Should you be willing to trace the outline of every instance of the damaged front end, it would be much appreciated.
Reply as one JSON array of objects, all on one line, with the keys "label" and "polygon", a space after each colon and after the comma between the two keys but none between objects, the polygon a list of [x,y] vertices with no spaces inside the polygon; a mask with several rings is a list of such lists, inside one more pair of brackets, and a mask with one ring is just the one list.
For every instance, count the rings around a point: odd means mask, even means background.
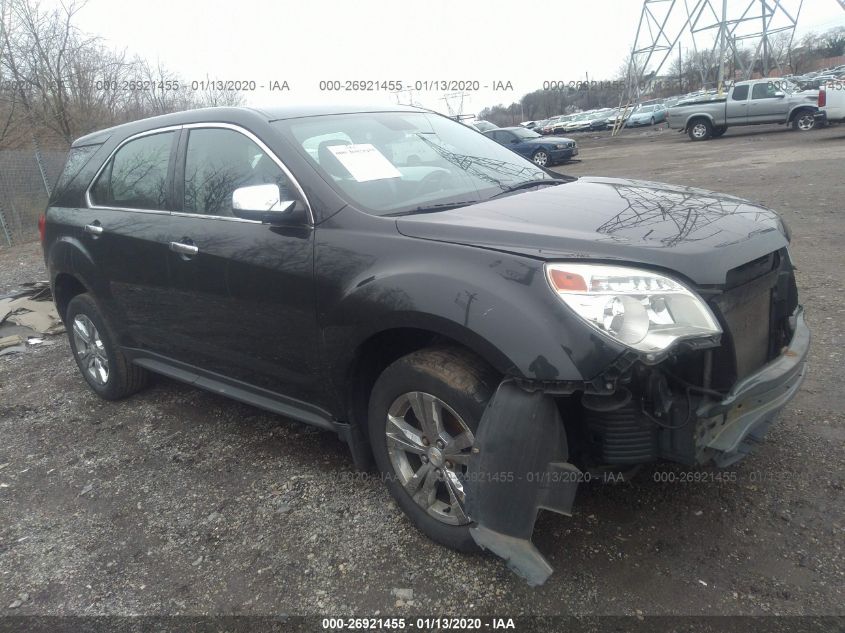
[{"label": "damaged front end", "polygon": [[478,545],[499,555],[532,585],[543,584],[553,570],[530,540],[540,508],[570,516],[578,485],[589,472],[625,471],[650,462],[667,461],[692,466],[711,464],[724,468],[745,456],[760,442],[784,405],[795,395],[804,377],[810,337],[796,293],[791,264],[784,250],[730,272],[725,287],[701,292],[724,332],[719,340],[685,341],[658,359],[633,351],[624,353],[613,365],[589,382],[535,382],[510,378],[503,381],[482,417],[466,481],[468,512],[475,524],[471,532]]}]

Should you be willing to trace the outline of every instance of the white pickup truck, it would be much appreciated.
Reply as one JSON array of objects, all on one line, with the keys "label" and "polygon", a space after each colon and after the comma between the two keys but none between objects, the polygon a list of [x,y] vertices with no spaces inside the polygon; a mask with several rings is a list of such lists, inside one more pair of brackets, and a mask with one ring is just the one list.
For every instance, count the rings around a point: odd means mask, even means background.
[{"label": "white pickup truck", "polygon": [[779,123],[790,125],[795,129],[804,131],[813,129],[818,108],[818,91],[793,91],[793,86],[785,81],[769,79],[736,82],[724,97],[692,102],[683,102],[669,109],[667,120],[669,127],[687,132],[692,140],[698,141],[720,136],[731,126]]},{"label": "white pickup truck", "polygon": [[818,106],[823,119],[829,122],[845,122],[845,81],[837,81],[827,83],[820,88],[818,100]]}]

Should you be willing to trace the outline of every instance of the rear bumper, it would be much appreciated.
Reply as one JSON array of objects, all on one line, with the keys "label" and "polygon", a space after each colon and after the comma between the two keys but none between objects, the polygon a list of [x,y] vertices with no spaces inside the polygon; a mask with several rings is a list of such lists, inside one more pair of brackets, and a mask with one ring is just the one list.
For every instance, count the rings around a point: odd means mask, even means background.
[{"label": "rear bumper", "polygon": [[793,317],[794,323],[792,340],[781,355],[753,374],[739,381],[721,401],[704,403],[697,409],[696,454],[697,461],[701,463],[712,461],[721,467],[729,465],[744,457],[761,441],[781,410],[794,396],[804,379],[807,356],[809,352],[811,336],[803,316],[803,309],[799,307]]}]

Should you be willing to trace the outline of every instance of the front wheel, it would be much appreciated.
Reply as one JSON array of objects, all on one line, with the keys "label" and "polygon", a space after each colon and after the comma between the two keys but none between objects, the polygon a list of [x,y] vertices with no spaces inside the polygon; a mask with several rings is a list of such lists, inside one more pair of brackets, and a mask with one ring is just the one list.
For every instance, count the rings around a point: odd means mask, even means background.
[{"label": "front wheel", "polygon": [[436,542],[460,551],[474,551],[478,549],[469,532],[472,523],[466,512],[465,477],[481,416],[498,383],[495,373],[480,359],[458,348],[441,347],[421,350],[401,358],[385,369],[374,385],[370,400],[368,426],[370,441],[376,463],[392,496],[415,526]]},{"label": "front wheel", "polygon": [[816,121],[814,113],[809,111],[798,112],[794,118],[792,124],[794,130],[805,131],[809,131],[815,128],[816,124]]},{"label": "front wheel", "polygon": [[712,135],[713,127],[707,119],[700,119],[692,122],[690,125],[688,131],[689,138],[694,141],[701,141],[709,139]]},{"label": "front wheel", "polygon": [[541,167],[546,167],[549,162],[549,156],[546,151],[542,150],[537,150],[532,157],[532,161],[537,165]]}]

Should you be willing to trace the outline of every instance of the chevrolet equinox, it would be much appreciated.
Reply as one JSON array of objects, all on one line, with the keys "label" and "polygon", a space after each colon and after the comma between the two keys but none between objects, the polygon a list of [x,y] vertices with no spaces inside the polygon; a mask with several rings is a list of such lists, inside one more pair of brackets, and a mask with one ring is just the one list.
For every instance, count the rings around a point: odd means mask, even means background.
[{"label": "chevrolet equinox", "polygon": [[165,115],[95,132],[77,140],[39,226],[56,306],[67,328],[74,358],[89,387],[104,399],[121,399],[143,388],[152,371],[339,434],[360,469],[374,461],[393,497],[414,524],[435,541],[460,550],[491,549],[534,584],[545,581],[552,569],[529,540],[540,507],[569,515],[577,486],[595,473],[624,472],[653,461],[725,466],[745,456],[801,385],[810,338],[797,295],[787,227],[773,211],[742,199],[692,188],[625,179],[567,177],[544,169],[457,121],[412,107],[355,108],[321,107],[276,109],[216,108]]}]

